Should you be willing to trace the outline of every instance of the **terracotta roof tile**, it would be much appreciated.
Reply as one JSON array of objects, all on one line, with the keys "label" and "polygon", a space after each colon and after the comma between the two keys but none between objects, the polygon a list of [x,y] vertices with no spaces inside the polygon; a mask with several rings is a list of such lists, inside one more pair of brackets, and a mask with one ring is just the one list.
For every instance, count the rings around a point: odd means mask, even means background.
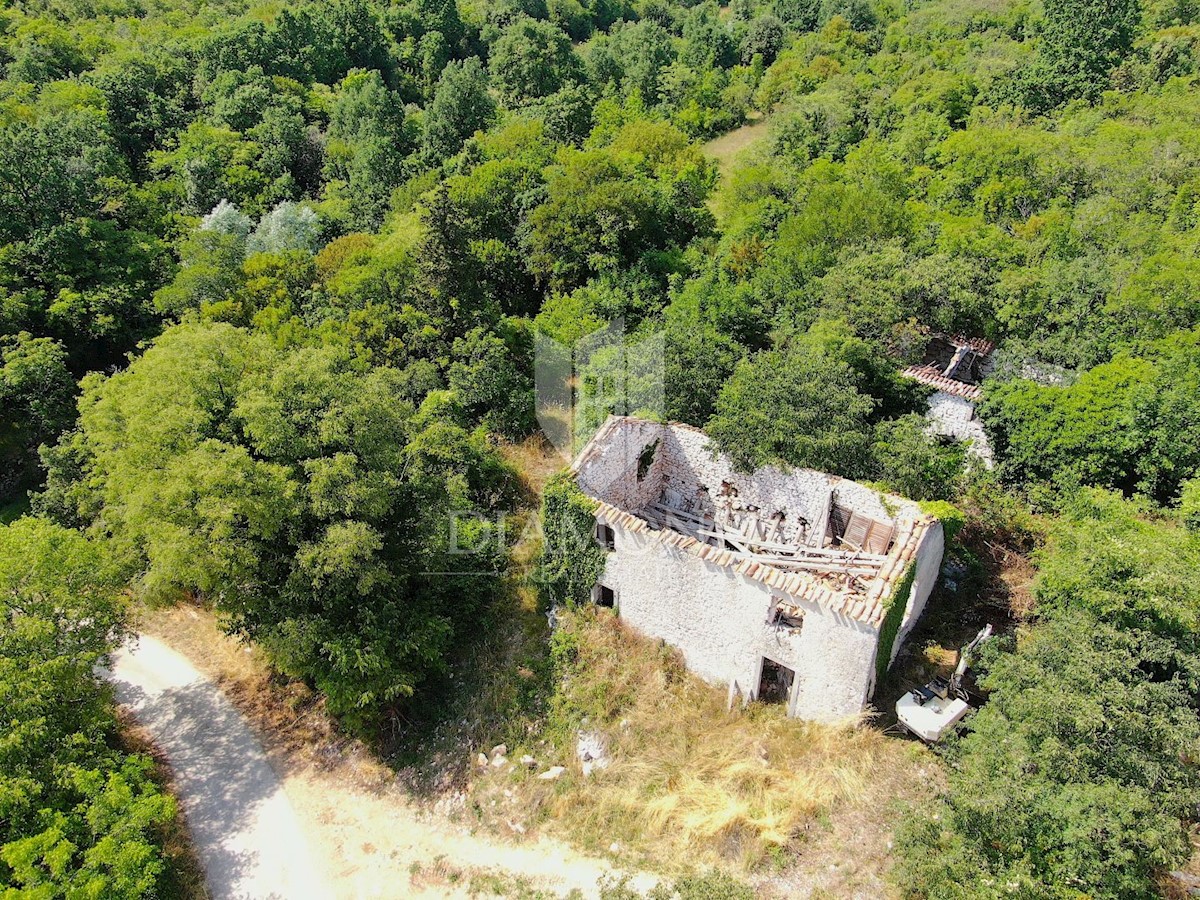
[{"label": "terracotta roof tile", "polygon": [[996,343],[987,339],[978,337],[970,337],[962,335],[952,335],[948,339],[959,347],[967,347],[984,356],[989,356],[996,350]]},{"label": "terracotta roof tile", "polygon": [[919,382],[935,388],[946,393],[976,402],[982,399],[983,393],[981,388],[943,376],[936,368],[926,365],[920,366],[910,366],[903,370],[903,375]]}]

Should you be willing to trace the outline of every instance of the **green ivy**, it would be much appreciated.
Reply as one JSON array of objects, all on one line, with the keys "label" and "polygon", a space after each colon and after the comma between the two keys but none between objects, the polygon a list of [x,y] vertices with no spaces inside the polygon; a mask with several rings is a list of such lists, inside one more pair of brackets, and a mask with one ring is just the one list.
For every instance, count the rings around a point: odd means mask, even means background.
[{"label": "green ivy", "polygon": [[540,564],[539,580],[551,604],[577,605],[589,601],[592,589],[605,569],[606,553],[594,540],[596,502],[582,493],[570,473],[560,473],[548,483],[543,496],[542,519],[545,536]]},{"label": "green ivy", "polygon": [[884,604],[885,612],[880,628],[880,635],[876,661],[876,684],[880,683],[885,675],[890,663],[892,650],[902,622],[916,574],[916,566],[914,562],[907,569],[891,595]]},{"label": "green ivy", "polygon": [[938,501],[923,501],[919,503],[919,507],[924,513],[937,519],[942,523],[945,539],[948,544],[956,536],[965,524],[966,516],[958,507],[946,501]]}]

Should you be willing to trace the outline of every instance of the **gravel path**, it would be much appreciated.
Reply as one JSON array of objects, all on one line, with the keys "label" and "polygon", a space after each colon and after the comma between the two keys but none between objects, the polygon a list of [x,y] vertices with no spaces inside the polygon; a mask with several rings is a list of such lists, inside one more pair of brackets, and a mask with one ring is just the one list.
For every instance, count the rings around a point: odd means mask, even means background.
[{"label": "gravel path", "polygon": [[103,673],[114,683],[118,699],[149,732],[170,763],[183,809],[214,900],[307,900],[334,896],[316,867],[304,833],[281,784],[253,733],[218,688],[180,655],[153,638],[141,636],[136,643],[115,653],[112,670]]}]

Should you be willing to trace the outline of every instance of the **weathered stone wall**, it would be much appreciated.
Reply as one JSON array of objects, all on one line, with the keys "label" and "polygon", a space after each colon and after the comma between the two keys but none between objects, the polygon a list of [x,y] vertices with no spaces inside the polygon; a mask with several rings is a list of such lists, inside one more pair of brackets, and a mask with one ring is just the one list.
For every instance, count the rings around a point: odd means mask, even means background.
[{"label": "weathered stone wall", "polygon": [[[832,491],[836,491],[838,504],[878,519],[892,522],[897,516],[915,518],[920,512],[916,504],[831,474],[800,468],[784,471],[769,465],[749,475],[737,473],[727,459],[713,454],[707,437],[699,430],[680,425],[666,425],[636,418],[612,419],[576,462],[580,487],[589,495],[634,513],[660,498],[666,488],[684,499],[695,499],[699,487],[705,488],[710,498],[715,501],[725,481],[735,486],[741,503],[759,507],[765,518],[778,509],[787,513],[786,537],[791,540],[800,516],[812,524],[822,520]],[[642,481],[636,478],[640,454],[657,440],[653,462]]]},{"label": "weathered stone wall", "polygon": [[603,428],[612,430],[606,435],[600,434],[603,439],[585,449],[576,463],[578,484],[586,494],[626,510],[635,511],[658,499],[662,490],[662,452],[656,449],[654,461],[643,479],[639,481],[637,475],[639,460],[646,448],[658,440],[660,449],[665,428],[662,424],[646,420],[632,419],[622,419],[608,422]]},{"label": "weathered stone wall", "polygon": [[970,400],[941,391],[937,391],[929,397],[926,417],[930,430],[936,434],[947,436],[959,441],[971,441],[971,453],[990,463],[993,458],[993,453],[982,424],[978,417],[975,404]]},{"label": "weathered stone wall", "polygon": [[[665,426],[656,465],[661,465],[661,486],[685,498],[694,498],[701,485],[715,501],[724,481],[736,487],[740,503],[758,506],[764,519],[779,509],[787,515],[782,537],[788,541],[800,541],[799,522],[802,516],[812,527],[824,520],[832,491],[836,492],[836,499],[839,504],[879,520],[892,521],[898,516],[916,517],[920,510],[915,504],[897,497],[886,497],[876,490],[837,476],[802,468],[784,471],[772,466],[762,468],[749,475],[738,473],[723,456],[714,456],[706,436],[701,432],[685,426]],[[821,543],[810,537],[809,543]]]},{"label": "weathered stone wall", "polygon": [[789,707],[791,714],[818,721],[832,721],[859,713],[868,698],[878,635],[873,627],[790,597],[788,602],[804,609],[803,627],[797,631],[766,624],[773,594],[769,587],[663,543],[657,533],[636,533],[617,527],[615,552],[609,553],[602,583],[616,590],[619,615],[643,634],[663,639],[682,651],[688,667],[706,680],[725,687],[734,679],[744,694],[757,690],[762,658],[767,657],[796,671]]}]

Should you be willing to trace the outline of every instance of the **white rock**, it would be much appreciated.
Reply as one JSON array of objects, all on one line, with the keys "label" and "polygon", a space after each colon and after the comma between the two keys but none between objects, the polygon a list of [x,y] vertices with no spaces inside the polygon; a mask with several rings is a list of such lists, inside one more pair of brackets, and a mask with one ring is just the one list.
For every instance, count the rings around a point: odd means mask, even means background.
[{"label": "white rock", "polygon": [[507,758],[503,756],[495,756],[491,761],[491,766],[494,768],[501,768],[507,764]]},{"label": "white rock", "polygon": [[520,757],[520,762],[524,767],[532,768],[536,766],[536,762],[535,758],[527,754]]},{"label": "white rock", "polygon": [[554,766],[535,777],[540,780],[555,780],[562,776],[566,772],[566,768],[563,766]]},{"label": "white rock", "polygon": [[498,755],[503,756],[507,754],[507,747],[504,743],[493,747],[490,752],[493,757]]},{"label": "white rock", "polygon": [[620,850],[620,844],[615,841],[609,845],[609,852],[613,854],[617,854]]},{"label": "white rock", "polygon": [[488,759],[486,755],[482,753],[479,753],[476,760],[478,765],[482,767],[488,767]]},{"label": "white rock", "polygon": [[586,767],[588,763],[592,764],[584,774],[589,774],[591,769],[605,768],[609,764],[609,759],[603,736],[596,732],[579,732],[576,749],[577,756]]}]

